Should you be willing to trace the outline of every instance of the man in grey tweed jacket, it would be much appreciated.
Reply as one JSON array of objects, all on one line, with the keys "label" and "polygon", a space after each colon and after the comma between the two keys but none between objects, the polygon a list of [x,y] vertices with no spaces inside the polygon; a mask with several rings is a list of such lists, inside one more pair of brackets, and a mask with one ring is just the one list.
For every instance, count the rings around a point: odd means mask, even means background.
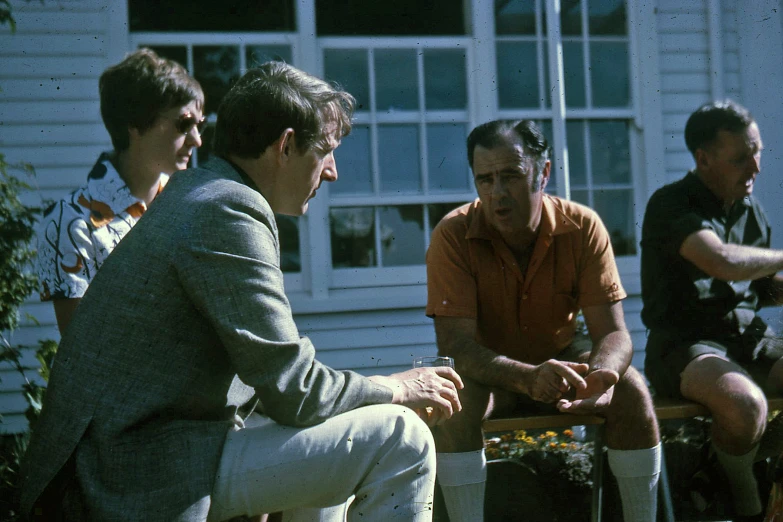
[{"label": "man in grey tweed jacket", "polygon": [[[25,462],[22,501],[23,513],[33,519],[116,521],[225,520],[236,516],[339,505],[355,494],[348,520],[429,520],[435,469],[434,446],[428,429],[414,410],[434,409],[428,422],[438,423],[461,408],[456,390],[463,384],[450,368],[429,368],[367,378],[349,371],[336,371],[316,361],[312,342],[299,336],[283,286],[275,212],[301,216],[321,182],[338,179],[333,152],[350,129],[353,97],[288,65],[271,62],[248,72],[225,97],[218,112],[215,145],[217,157],[202,168],[178,172],[133,230],[123,239],[90,286],[61,342],[41,417],[35,428]],[[237,375],[245,385],[231,385]]]}]

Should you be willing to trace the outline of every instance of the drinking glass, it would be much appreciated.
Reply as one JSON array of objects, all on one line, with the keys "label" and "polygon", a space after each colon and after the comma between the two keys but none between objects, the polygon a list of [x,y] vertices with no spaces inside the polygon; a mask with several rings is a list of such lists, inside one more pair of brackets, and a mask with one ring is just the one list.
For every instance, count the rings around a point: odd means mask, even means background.
[{"label": "drinking glass", "polygon": [[414,358],[413,366],[414,368],[425,367],[429,367],[446,366],[454,369],[454,359],[450,357],[438,356],[420,356]]}]

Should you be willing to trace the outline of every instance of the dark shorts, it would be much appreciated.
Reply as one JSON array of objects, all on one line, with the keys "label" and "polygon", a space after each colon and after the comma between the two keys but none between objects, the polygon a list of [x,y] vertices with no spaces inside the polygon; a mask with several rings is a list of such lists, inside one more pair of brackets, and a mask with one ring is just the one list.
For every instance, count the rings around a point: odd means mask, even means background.
[{"label": "dark shorts", "polygon": [[765,389],[767,377],[772,367],[783,355],[783,339],[769,329],[760,335],[732,335],[709,339],[687,337],[674,333],[653,330],[649,333],[645,358],[645,374],[657,396],[680,397],[680,384],[682,372],[693,359],[706,354],[714,354],[728,359],[745,369],[758,385]]}]

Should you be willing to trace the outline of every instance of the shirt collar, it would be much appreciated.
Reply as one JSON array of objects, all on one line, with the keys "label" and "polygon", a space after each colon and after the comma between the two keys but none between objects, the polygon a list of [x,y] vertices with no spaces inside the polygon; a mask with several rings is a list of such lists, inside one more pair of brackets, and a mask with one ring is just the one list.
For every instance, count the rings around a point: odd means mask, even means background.
[{"label": "shirt collar", "polygon": [[[722,201],[709,189],[694,171],[689,171],[685,178],[689,188],[696,197],[704,209],[712,212],[718,215],[725,215]],[[728,213],[740,206],[747,207],[752,207],[750,196],[746,196],[740,200],[735,201]]]},{"label": "shirt collar", "polygon": [[[88,176],[87,185],[87,195],[91,201],[105,204],[115,215],[125,211],[134,205],[137,209],[140,204],[142,212],[147,209],[144,201],[133,196],[125,183],[110,160],[110,153],[102,153]],[[165,180],[161,179],[161,186]]]},{"label": "shirt collar", "polygon": [[[544,193],[542,209],[542,214],[539,237],[553,236],[571,232],[580,228],[580,225],[563,212],[559,199]],[[480,200],[478,198],[474,203],[474,208],[475,216],[471,221],[466,234],[466,239],[483,239],[487,240],[500,239],[500,234],[486,221]]]}]

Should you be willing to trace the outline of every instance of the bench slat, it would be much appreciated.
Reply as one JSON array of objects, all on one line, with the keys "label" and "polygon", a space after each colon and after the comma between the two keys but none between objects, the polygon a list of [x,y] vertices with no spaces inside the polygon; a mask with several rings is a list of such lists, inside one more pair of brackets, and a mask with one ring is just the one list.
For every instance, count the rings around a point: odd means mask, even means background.
[{"label": "bench slat", "polygon": [[[484,431],[489,433],[506,431],[536,429],[555,428],[583,425],[596,425],[604,423],[604,418],[596,416],[586,416],[557,413],[550,414],[537,414],[520,417],[499,418],[489,419],[483,422]],[[710,416],[707,408],[699,404],[685,400],[664,398],[655,400],[655,408],[657,419],[662,420],[683,419],[698,416]],[[768,397],[769,411],[783,410],[783,396]]]}]

